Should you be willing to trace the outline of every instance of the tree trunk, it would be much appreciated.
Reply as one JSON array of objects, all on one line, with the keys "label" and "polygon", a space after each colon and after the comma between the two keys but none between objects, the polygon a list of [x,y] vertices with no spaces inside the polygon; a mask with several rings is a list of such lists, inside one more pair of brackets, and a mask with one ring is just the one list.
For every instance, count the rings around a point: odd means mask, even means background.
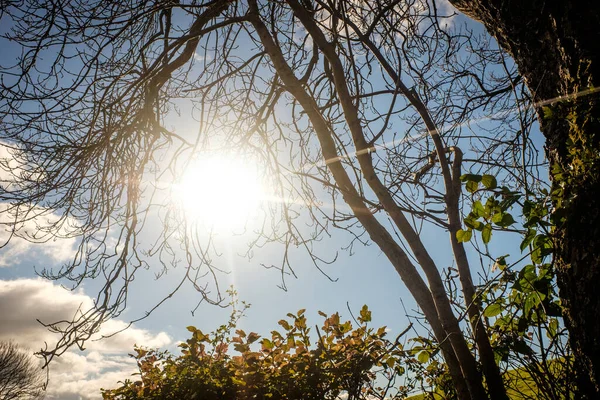
[{"label": "tree trunk", "polygon": [[600,133],[600,101],[594,87],[600,84],[600,3],[596,0],[575,1],[515,0],[450,0],[455,6],[469,16],[482,22],[503,48],[512,55],[533,96],[542,130],[547,140],[546,147],[549,160],[553,191],[556,254],[555,259],[560,295],[565,311],[565,321],[570,333],[570,341],[575,357],[577,369],[578,398],[600,399],[599,381],[600,377],[600,291],[597,287],[600,281]]}]

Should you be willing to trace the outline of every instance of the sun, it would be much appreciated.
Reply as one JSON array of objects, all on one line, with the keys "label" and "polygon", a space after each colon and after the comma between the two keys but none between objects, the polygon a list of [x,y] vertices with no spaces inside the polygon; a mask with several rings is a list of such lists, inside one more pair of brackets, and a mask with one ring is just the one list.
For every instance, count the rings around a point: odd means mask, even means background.
[{"label": "sun", "polygon": [[176,201],[183,212],[187,220],[204,225],[212,229],[223,230],[232,230],[244,228],[251,219],[258,213],[261,203],[267,198],[258,165],[250,160],[230,155],[223,155],[215,156],[201,155],[188,166],[181,177],[180,181],[174,185]]}]

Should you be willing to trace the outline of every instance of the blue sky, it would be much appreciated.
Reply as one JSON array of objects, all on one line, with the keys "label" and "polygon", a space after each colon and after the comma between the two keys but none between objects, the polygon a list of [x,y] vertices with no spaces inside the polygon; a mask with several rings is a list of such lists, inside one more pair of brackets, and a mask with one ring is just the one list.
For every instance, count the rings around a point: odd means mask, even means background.
[{"label": "blue sky", "polygon": [[[387,325],[392,335],[405,329],[409,322],[404,313],[412,314],[415,304],[391,264],[376,246],[354,246],[352,253],[342,250],[352,239],[346,232],[332,230],[332,237],[326,237],[315,246],[331,259],[338,252],[336,263],[324,266],[324,271],[336,281],[332,282],[316,269],[304,249],[293,249],[291,259],[297,278],[286,276],[287,291],[280,290],[281,276],[277,270],[264,268],[261,264],[278,263],[282,256],[282,247],[274,244],[255,250],[251,258],[240,256],[246,250],[247,236],[233,236],[220,231],[216,239],[219,253],[218,266],[230,272],[218,275],[221,289],[234,284],[239,299],[252,304],[239,326],[245,330],[265,334],[278,327],[277,321],[289,313],[305,307],[310,323],[321,323],[316,311],[331,313],[338,311],[348,319],[347,304],[356,313],[364,303],[373,311],[373,326]],[[127,356],[136,343],[176,350],[176,343],[187,338],[186,326],[193,325],[205,331],[211,331],[227,320],[230,310],[202,303],[192,316],[192,312],[199,300],[198,293],[187,285],[148,318],[135,323],[132,328],[108,340],[90,342],[84,352],[72,348],[52,365],[49,398],[70,399],[86,398],[98,399],[100,387],[115,387],[118,380],[127,378],[135,366]],[[90,306],[101,285],[99,281],[87,281],[74,291],[64,290],[58,282],[53,283],[37,278],[35,269],[59,267],[73,257],[77,240],[61,240],[35,244],[16,239],[0,250],[0,340],[12,339],[35,350],[55,340],[35,319],[49,322],[70,317],[81,304]],[[110,333],[141,317],[173,289],[185,271],[183,267],[170,270],[158,280],[154,274],[161,269],[157,262],[150,262],[150,270],[140,270],[130,290],[127,309],[118,319],[107,324],[102,333]],[[447,232],[426,224],[420,236],[440,268],[451,266],[452,261]],[[518,254],[518,239],[495,233],[492,254]],[[181,129],[194,129],[194,121],[184,116],[169,122]],[[150,225],[147,234],[140,236],[141,246],[147,246],[152,240],[152,233],[160,228]],[[478,270],[478,258],[471,252],[475,276]],[[0,146],[0,158],[10,158],[4,147]],[[0,230],[0,239],[6,238],[6,233]]]}]

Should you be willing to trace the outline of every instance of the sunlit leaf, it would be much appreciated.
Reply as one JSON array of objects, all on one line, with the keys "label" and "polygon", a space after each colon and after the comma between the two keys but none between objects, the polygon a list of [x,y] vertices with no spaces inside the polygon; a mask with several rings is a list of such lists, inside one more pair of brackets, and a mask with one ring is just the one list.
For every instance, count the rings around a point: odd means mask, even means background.
[{"label": "sunlit leaf", "polygon": [[489,318],[494,317],[500,314],[502,311],[504,307],[500,304],[496,303],[492,303],[494,304],[491,304],[487,307],[486,308],[483,313],[484,316]]},{"label": "sunlit leaf", "polygon": [[418,352],[417,359],[422,363],[426,363],[428,362],[430,358],[430,354],[428,351],[424,350],[419,353]]},{"label": "sunlit leaf", "polygon": [[469,242],[472,236],[472,232],[469,228],[469,230],[463,230],[461,229],[456,232],[456,237],[459,242]]}]

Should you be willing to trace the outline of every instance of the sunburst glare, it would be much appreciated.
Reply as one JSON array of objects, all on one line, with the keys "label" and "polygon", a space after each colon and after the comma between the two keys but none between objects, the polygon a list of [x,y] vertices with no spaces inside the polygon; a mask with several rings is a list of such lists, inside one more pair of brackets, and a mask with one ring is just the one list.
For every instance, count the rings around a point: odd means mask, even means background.
[{"label": "sunburst glare", "polygon": [[232,155],[202,155],[187,167],[178,183],[174,185],[175,198],[188,220],[205,225],[217,231],[242,229],[258,212],[261,202],[266,199],[265,187],[258,166],[255,162]]}]

